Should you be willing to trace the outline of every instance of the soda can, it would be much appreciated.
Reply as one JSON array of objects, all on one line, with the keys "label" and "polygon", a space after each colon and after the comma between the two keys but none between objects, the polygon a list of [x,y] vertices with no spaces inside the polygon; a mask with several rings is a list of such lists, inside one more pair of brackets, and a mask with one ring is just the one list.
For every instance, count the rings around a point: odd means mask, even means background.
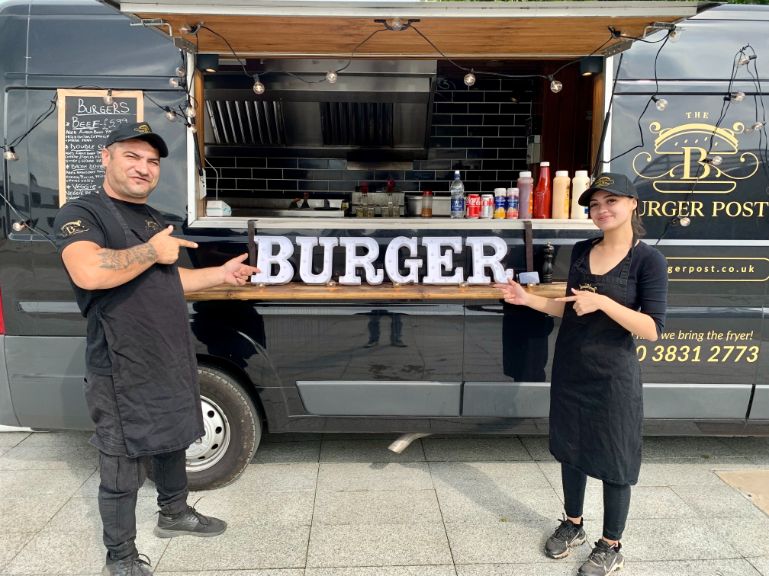
[{"label": "soda can", "polygon": [[481,210],[481,199],[480,194],[475,193],[467,194],[467,202],[466,200],[467,207],[466,218],[479,218]]},{"label": "soda can", "polygon": [[494,194],[482,194],[481,199],[481,205],[480,218],[485,219],[492,219],[494,212]]}]

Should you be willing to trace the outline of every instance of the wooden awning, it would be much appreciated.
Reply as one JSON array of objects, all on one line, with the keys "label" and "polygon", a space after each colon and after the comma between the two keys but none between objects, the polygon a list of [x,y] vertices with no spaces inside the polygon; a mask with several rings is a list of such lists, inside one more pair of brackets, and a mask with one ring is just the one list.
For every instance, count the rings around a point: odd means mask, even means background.
[{"label": "wooden awning", "polygon": [[[193,41],[201,53],[232,54],[227,42],[239,56],[258,57],[348,58],[356,47],[370,35],[375,34],[355,50],[355,58],[441,58],[436,48],[450,58],[549,59],[572,58],[588,55],[604,44],[600,53],[610,54],[631,38],[644,37],[656,23],[672,23],[693,15],[712,3],[682,1],[451,2],[420,2],[395,0],[377,2],[349,0],[343,2],[318,0],[103,0],[126,13],[155,24],[175,37]],[[183,26],[204,23],[196,38],[182,32]],[[388,30],[396,17],[403,23],[413,22],[403,30]],[[623,35],[612,37],[611,29]]]}]

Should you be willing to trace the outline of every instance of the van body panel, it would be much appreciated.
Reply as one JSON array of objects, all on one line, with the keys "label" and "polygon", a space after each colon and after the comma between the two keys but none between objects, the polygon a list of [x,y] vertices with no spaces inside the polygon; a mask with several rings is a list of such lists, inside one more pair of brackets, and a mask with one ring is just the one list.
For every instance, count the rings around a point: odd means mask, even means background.
[{"label": "van body panel", "polygon": [[749,419],[751,421],[764,421],[769,422],[769,385],[757,385],[756,387]]},{"label": "van body panel", "polygon": [[59,337],[5,336],[6,358],[12,403],[17,413],[19,422],[28,427],[60,429],[92,429],[93,425],[84,400],[83,388],[85,368],[85,338]]},{"label": "van body panel", "polygon": [[0,334],[0,420],[4,425],[13,426],[19,426],[19,422],[14,411],[14,406],[11,395],[6,361],[5,344],[6,336]]},{"label": "van body panel", "polygon": [[375,381],[297,381],[297,386],[306,410],[311,414],[333,416],[460,416],[461,382],[411,381],[397,381],[377,380]]},{"label": "van body panel", "polygon": [[510,418],[549,418],[549,407],[550,387],[548,382],[477,382],[469,381],[464,384],[462,415],[466,417],[489,417],[487,416]]}]

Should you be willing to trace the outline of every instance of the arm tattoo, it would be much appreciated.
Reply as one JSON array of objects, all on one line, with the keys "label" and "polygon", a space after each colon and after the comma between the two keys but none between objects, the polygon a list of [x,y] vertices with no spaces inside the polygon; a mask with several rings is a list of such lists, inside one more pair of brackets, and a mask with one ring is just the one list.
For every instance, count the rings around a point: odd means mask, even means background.
[{"label": "arm tattoo", "polygon": [[97,252],[100,259],[99,267],[112,270],[124,270],[135,264],[140,264],[153,263],[157,261],[157,252],[151,244],[147,243],[121,250],[102,249]]}]

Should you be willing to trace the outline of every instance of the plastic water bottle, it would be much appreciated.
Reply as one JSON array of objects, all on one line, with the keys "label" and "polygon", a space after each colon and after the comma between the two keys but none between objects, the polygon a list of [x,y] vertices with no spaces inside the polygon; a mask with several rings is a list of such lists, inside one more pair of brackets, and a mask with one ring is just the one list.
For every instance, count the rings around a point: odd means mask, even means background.
[{"label": "plastic water bottle", "polygon": [[460,178],[460,170],[455,170],[454,175],[454,179],[450,186],[450,204],[451,218],[465,218],[465,204],[464,185]]}]

